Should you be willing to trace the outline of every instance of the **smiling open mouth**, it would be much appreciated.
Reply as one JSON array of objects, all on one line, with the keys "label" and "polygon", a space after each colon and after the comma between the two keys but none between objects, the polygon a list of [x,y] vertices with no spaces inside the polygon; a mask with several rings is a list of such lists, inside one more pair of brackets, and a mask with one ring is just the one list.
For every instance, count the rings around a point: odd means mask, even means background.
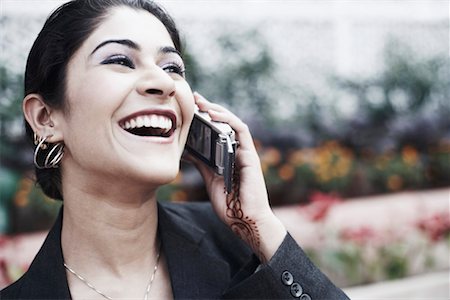
[{"label": "smiling open mouth", "polygon": [[176,124],[176,117],[172,112],[145,113],[141,112],[130,116],[120,121],[119,124],[122,128],[133,135],[142,136],[170,137],[175,130]]}]

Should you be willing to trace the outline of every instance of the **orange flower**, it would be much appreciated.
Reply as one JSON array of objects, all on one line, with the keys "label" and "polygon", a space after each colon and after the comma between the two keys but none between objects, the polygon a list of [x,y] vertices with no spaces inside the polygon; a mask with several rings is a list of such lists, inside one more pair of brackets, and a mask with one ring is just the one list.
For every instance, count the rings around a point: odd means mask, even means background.
[{"label": "orange flower", "polygon": [[337,178],[345,177],[350,171],[352,164],[352,160],[353,156],[351,152],[347,149],[341,146],[335,141],[331,141],[324,144],[323,146],[316,149],[315,154],[312,161],[313,169],[317,179],[322,182],[327,182]]},{"label": "orange flower", "polygon": [[298,166],[300,166],[307,162],[307,158],[303,150],[297,150],[295,151],[289,155],[288,162],[293,165]]},{"label": "orange flower", "polygon": [[403,179],[398,175],[392,175],[388,177],[387,183],[387,187],[391,190],[396,191],[402,188],[403,186]]},{"label": "orange flower", "polygon": [[265,162],[268,166],[271,166],[278,165],[281,160],[281,154],[279,150],[273,147],[271,147],[266,150],[266,152],[265,150],[261,156],[261,161]]},{"label": "orange flower", "polygon": [[30,178],[24,177],[20,180],[18,191],[17,189],[17,191],[14,200],[15,205],[19,207],[24,207],[28,205],[29,201],[28,197],[33,187],[33,182]]},{"label": "orange flower", "polygon": [[278,173],[281,179],[285,181],[287,181],[293,178],[295,174],[295,170],[293,166],[288,164],[284,164],[279,168]]},{"label": "orange flower", "polygon": [[411,146],[404,146],[401,153],[402,157],[402,159],[407,165],[412,166],[416,165],[419,159],[418,151],[413,147]]},{"label": "orange flower", "polygon": [[393,158],[393,153],[391,152],[387,152],[377,157],[375,164],[376,168],[380,170],[384,170],[389,164]]}]

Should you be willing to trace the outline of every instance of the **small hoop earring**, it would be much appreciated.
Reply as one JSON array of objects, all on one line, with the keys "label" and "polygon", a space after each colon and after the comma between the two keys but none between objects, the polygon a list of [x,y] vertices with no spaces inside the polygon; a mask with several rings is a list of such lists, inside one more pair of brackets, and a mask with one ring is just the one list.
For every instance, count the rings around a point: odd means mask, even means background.
[{"label": "small hoop earring", "polygon": [[34,136],[34,144],[39,148],[43,150],[48,149],[47,144],[44,144],[44,143],[47,138],[48,137],[43,138],[39,137],[36,133],[35,131]]},{"label": "small hoop earring", "polygon": [[48,149],[49,144],[45,142],[48,137],[38,137],[35,133],[34,138],[34,142],[37,146],[34,152],[34,165],[39,169],[43,169],[58,168],[64,154],[64,145],[61,141],[53,145],[50,150],[47,154],[40,154],[45,156],[44,163],[40,164],[38,161],[38,156],[40,156],[39,151]]}]

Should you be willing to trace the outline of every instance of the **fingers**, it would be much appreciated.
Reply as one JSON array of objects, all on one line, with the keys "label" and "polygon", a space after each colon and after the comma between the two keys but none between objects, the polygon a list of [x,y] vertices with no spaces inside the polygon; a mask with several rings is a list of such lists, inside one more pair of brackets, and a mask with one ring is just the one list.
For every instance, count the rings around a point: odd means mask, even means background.
[{"label": "fingers", "polygon": [[209,109],[213,109],[217,111],[223,111],[227,110],[222,106],[214,103],[212,103],[209,101],[204,97],[197,92],[194,92],[194,96],[195,102],[201,111],[208,111]]},{"label": "fingers", "polygon": [[222,106],[208,101],[204,97],[199,94],[195,92],[194,97],[198,106],[201,111],[207,111],[209,114],[212,120],[229,124],[232,127],[236,134],[236,136],[240,143],[240,147],[242,150],[249,149],[254,149],[253,140],[248,127],[243,121],[231,112]]}]

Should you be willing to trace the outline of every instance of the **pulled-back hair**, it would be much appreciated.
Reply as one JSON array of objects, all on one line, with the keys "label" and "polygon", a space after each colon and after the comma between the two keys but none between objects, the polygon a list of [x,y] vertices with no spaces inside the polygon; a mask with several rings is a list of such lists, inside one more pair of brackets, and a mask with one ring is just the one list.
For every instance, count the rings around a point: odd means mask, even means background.
[{"label": "pulled-back hair", "polygon": [[[146,10],[160,20],[166,28],[174,44],[175,48],[181,52],[181,45],[178,31],[171,17],[160,6],[149,0],[73,0],[62,5],[49,16],[31,48],[27,61],[25,73],[24,88],[25,95],[36,93],[41,95],[48,106],[57,109],[66,109],[65,97],[67,68],[70,59],[83,43],[101,23],[105,19],[112,8],[122,6],[138,9]],[[63,200],[60,169],[41,169],[35,168],[36,180],[46,195],[52,198]],[[33,131],[30,125],[25,120],[26,135],[33,142]]]}]

